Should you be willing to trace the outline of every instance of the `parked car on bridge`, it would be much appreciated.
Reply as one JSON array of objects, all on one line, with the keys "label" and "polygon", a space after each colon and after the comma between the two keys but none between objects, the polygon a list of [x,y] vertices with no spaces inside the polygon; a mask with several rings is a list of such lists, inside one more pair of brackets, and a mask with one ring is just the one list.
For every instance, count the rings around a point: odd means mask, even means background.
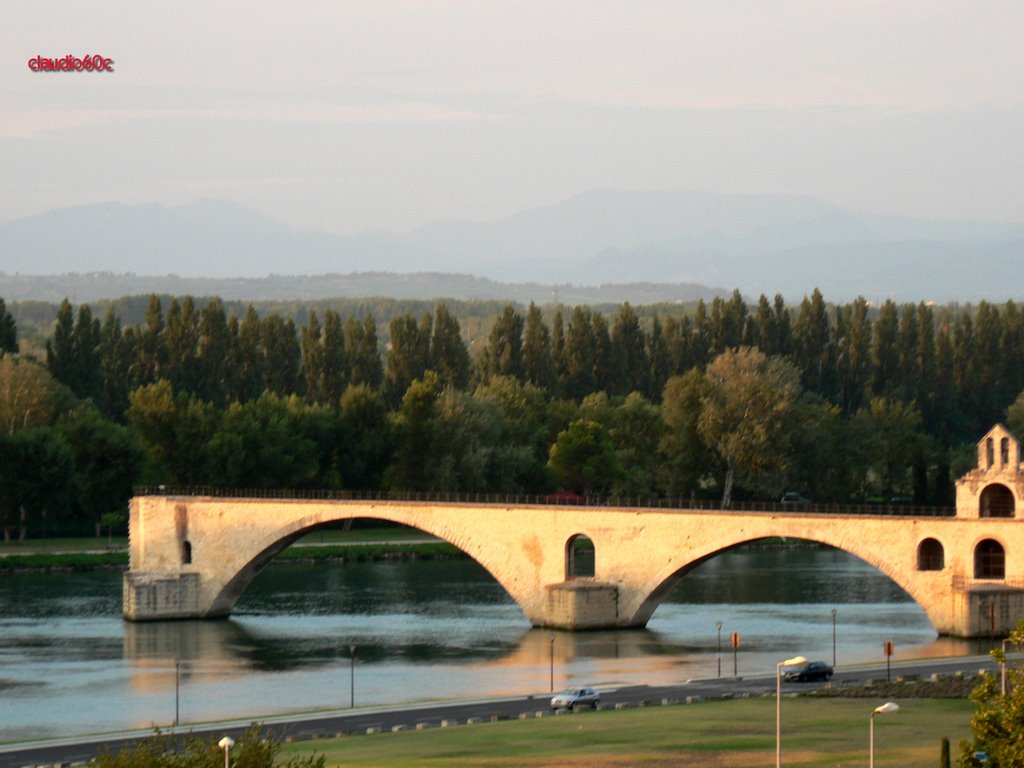
[{"label": "parked car on bridge", "polygon": [[810,503],[809,499],[797,492],[791,491],[784,494],[781,499],[781,504],[792,505],[805,505]]},{"label": "parked car on bridge", "polygon": [[782,676],[784,681],[808,682],[811,681],[828,681],[835,671],[832,666],[823,661],[807,661],[802,663],[782,667]]},{"label": "parked car on bridge", "polygon": [[555,695],[551,700],[550,705],[552,710],[565,709],[573,710],[585,707],[596,709],[600,701],[598,692],[591,688],[570,688]]}]

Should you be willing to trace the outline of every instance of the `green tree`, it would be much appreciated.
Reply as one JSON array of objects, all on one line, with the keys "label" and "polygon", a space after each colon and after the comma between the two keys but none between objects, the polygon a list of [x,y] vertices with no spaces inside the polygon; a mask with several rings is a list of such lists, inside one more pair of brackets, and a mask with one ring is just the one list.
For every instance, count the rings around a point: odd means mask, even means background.
[{"label": "green tree", "polygon": [[185,392],[175,393],[169,381],[163,379],[153,384],[141,387],[131,393],[127,419],[141,441],[146,454],[146,464],[143,475],[148,482],[175,485],[208,484],[210,477],[207,445],[217,429],[217,413],[210,405]]},{"label": "green tree", "polygon": [[69,408],[73,400],[71,393],[64,387],[41,365],[28,358],[5,356],[0,359],[0,433],[12,434],[25,429],[52,425],[60,414]]},{"label": "green tree", "polygon": [[220,408],[224,407],[228,400],[228,381],[227,366],[233,341],[227,320],[223,303],[220,298],[214,297],[203,308],[199,313],[195,368],[196,366],[196,394],[202,399]]},{"label": "green tree", "polygon": [[4,300],[0,296],[0,357],[4,356],[5,353],[16,354],[18,351],[17,329],[14,317],[7,309]]},{"label": "green tree", "polygon": [[774,494],[783,489],[791,459],[791,448],[795,414],[801,397],[800,373],[792,364],[781,358],[770,358],[754,348],[741,347],[721,354],[708,367],[705,374],[709,390],[701,402],[698,430],[702,438],[720,457],[725,467],[722,500],[723,509],[731,507],[734,482],[738,481],[746,490]]},{"label": "green tree", "polygon": [[627,301],[620,309],[611,327],[609,362],[609,370],[610,376],[601,383],[611,394],[624,396],[632,392],[646,392],[651,367],[646,352],[646,340],[635,312]]},{"label": "green tree", "polygon": [[587,495],[605,495],[620,477],[621,471],[613,445],[606,428],[597,422],[590,419],[582,418],[572,422],[564,431],[559,433],[555,443],[551,446],[547,467],[555,483],[559,488]]},{"label": "green tree", "polygon": [[73,468],[72,480],[76,505],[83,516],[94,524],[96,537],[101,536],[101,521],[104,514],[126,509],[142,465],[143,453],[133,433],[127,428],[105,419],[91,407],[80,407],[74,411],[60,424],[60,431],[73,456]]},{"label": "green tree", "polygon": [[436,306],[430,350],[430,368],[436,372],[443,386],[448,386],[463,390],[469,384],[470,360],[467,348],[462,338],[458,321],[444,303]]},{"label": "green tree", "polygon": [[426,461],[433,444],[437,400],[442,388],[439,378],[433,371],[427,371],[422,379],[414,380],[404,395],[400,409],[393,417],[393,431],[396,449],[394,460],[386,472],[385,481],[389,488],[404,491],[428,490],[430,483]]},{"label": "green tree", "polygon": [[58,381],[77,393],[80,385],[80,378],[77,361],[75,357],[74,326],[74,314],[69,300],[65,297],[59,307],[54,332],[52,338],[46,342],[46,366],[51,375]]},{"label": "green tree", "polygon": [[487,363],[485,373],[488,377],[497,375],[514,377],[518,379],[523,379],[523,349],[524,319],[511,303],[507,303],[493,325],[488,338],[488,343],[485,354]]},{"label": "green tree", "polygon": [[512,377],[496,376],[477,388],[473,396],[489,412],[494,414],[499,430],[489,447],[491,455],[488,470],[488,487],[493,492],[517,493],[521,492],[540,493],[546,489],[547,478],[544,466],[550,445],[546,403],[543,390],[530,384],[524,384]]},{"label": "green tree", "polygon": [[428,367],[430,358],[430,341],[433,323],[430,314],[424,315],[421,322],[417,323],[415,316],[409,312],[392,318],[389,327],[390,338],[386,358],[386,390],[389,401],[398,405],[413,381],[423,376]]},{"label": "green tree", "polygon": [[228,325],[230,340],[227,369],[228,381],[227,396],[228,402],[247,402],[256,398],[264,391],[263,368],[261,346],[261,321],[253,306],[250,304],[241,323],[233,315]]},{"label": "green tree", "polygon": [[663,393],[661,410],[665,428],[659,443],[659,451],[662,457],[658,465],[658,485],[667,495],[677,498],[695,497],[699,492],[705,480],[713,474],[716,468],[714,455],[701,438],[698,426],[703,400],[710,395],[707,383],[701,371],[695,368],[680,376],[674,376],[667,382]]},{"label": "green tree", "polygon": [[392,445],[391,430],[386,403],[377,392],[366,384],[348,385],[340,400],[340,412],[347,436],[345,444],[341,446],[340,467],[344,487],[359,490],[379,489],[382,485],[384,473],[391,457]]},{"label": "green tree", "polygon": [[855,418],[861,422],[860,439],[865,448],[880,491],[885,498],[906,494],[909,488],[908,473],[920,449],[923,436],[919,434],[922,423],[921,415],[914,405],[884,398],[873,398],[867,407],[858,412]]},{"label": "green tree", "polygon": [[[999,663],[1006,665],[1006,689],[1003,693],[1001,676],[983,672],[981,681],[972,692],[971,697],[977,707],[971,721],[972,740],[961,740],[958,764],[962,768],[1024,768],[1024,663],[1008,659],[1002,647],[991,651],[990,655]],[[1024,622],[1020,622],[1007,639],[1020,650],[1024,643]],[[975,756],[979,752],[988,756],[984,761]]]},{"label": "green tree", "polygon": [[285,396],[295,393],[298,388],[298,379],[301,360],[301,351],[294,322],[291,318],[285,320],[276,314],[262,318],[260,328],[260,340],[262,377],[266,391],[281,396]]},{"label": "green tree", "polygon": [[555,368],[553,354],[551,333],[543,320],[541,310],[531,301],[526,317],[522,353],[523,375],[524,381],[547,390],[552,390],[555,385]]},{"label": "green tree", "polygon": [[349,317],[345,324],[345,341],[348,363],[348,381],[352,384],[365,384],[375,389],[380,388],[383,376],[383,368],[380,355],[375,320],[368,314],[360,324],[354,317]]},{"label": "green tree", "polygon": [[167,375],[167,361],[168,355],[164,330],[165,326],[161,301],[155,294],[151,294],[148,301],[144,323],[139,335],[138,359],[136,365],[138,370],[137,381],[140,385],[150,384]]},{"label": "green tree", "polygon": [[18,541],[24,541],[29,523],[52,512],[61,516],[69,504],[73,461],[70,448],[57,429],[52,427],[34,427],[0,438],[0,524],[3,528],[5,542],[11,542],[13,530],[18,529]]}]

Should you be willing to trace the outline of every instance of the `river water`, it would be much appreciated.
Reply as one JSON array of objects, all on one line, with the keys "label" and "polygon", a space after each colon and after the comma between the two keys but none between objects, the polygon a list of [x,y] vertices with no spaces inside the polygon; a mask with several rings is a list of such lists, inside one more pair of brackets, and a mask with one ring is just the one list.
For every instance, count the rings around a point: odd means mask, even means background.
[{"label": "river water", "polygon": [[[10,574],[0,578],[0,742],[171,724],[175,719],[176,659],[179,718],[182,723],[344,707],[374,705],[436,699],[547,693],[553,667],[555,689],[574,683],[608,686],[642,683],[665,684],[721,674],[770,674],[779,660],[799,654],[832,662],[834,607],[837,663],[881,661],[884,641],[894,641],[897,659],[985,652],[989,644],[939,639],[920,608],[884,575],[853,557],[831,549],[744,549],[718,556],[687,575],[642,630],[572,633],[532,629],[517,606],[488,574],[470,560],[455,560],[271,566],[256,577],[229,620],[130,624],[121,620],[121,573]],[[734,657],[729,641],[732,632],[740,633],[740,646]],[[717,653],[720,620],[723,653]]]}]

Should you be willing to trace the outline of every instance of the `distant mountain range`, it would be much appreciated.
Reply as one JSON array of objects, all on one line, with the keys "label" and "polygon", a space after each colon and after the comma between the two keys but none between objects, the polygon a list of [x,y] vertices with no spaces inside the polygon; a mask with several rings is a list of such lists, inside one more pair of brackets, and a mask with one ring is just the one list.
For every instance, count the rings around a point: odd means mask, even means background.
[{"label": "distant mountain range", "polygon": [[[373,232],[343,235],[294,229],[236,204],[206,199],[182,206],[102,204],[57,210],[0,224],[0,296],[11,276],[105,273],[127,277],[234,278],[316,275],[336,276],[333,282],[402,297],[401,291],[438,289],[422,275],[441,273],[461,274],[438,282],[488,298],[552,295],[559,284],[560,300],[570,302],[573,287],[615,284],[608,300],[617,302],[625,284],[647,283],[640,295],[660,295],[662,300],[692,300],[705,285],[728,290],[739,288],[746,296],[781,293],[791,301],[819,287],[828,299],[842,302],[861,295],[873,300],[998,301],[1024,298],[1024,285],[1017,279],[1024,254],[1024,222],[932,221],[852,212],[811,198],[779,195],[739,196],[692,192],[589,191],[554,205],[536,208],[493,222],[439,222],[401,234]],[[534,287],[517,293],[509,285]]]}]

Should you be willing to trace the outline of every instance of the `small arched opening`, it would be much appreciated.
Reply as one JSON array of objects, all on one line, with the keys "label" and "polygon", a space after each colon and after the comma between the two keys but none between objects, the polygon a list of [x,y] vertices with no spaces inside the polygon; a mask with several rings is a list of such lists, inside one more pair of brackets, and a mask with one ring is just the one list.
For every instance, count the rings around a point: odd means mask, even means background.
[{"label": "small arched opening", "polygon": [[991,539],[985,539],[976,546],[974,560],[974,576],[978,579],[1005,579],[1005,551],[1002,545]]},{"label": "small arched opening", "polygon": [[1015,516],[1015,502],[1013,494],[1004,484],[993,484],[986,487],[980,495],[980,518],[1011,518]]},{"label": "small arched opening", "polygon": [[591,577],[595,576],[595,548],[591,539],[583,534],[577,534],[569,538],[566,544],[565,575],[566,580]]},{"label": "small arched opening", "polygon": [[186,540],[183,541],[181,550],[182,554],[182,564],[192,564],[192,546],[190,541]]},{"label": "small arched opening", "polygon": [[944,549],[942,544],[937,540],[933,538],[928,538],[921,541],[918,548],[918,571],[941,571],[944,567]]},{"label": "small arched opening", "polygon": [[992,437],[987,438],[985,443],[986,447],[986,469],[990,468],[995,464],[994,441]]}]

